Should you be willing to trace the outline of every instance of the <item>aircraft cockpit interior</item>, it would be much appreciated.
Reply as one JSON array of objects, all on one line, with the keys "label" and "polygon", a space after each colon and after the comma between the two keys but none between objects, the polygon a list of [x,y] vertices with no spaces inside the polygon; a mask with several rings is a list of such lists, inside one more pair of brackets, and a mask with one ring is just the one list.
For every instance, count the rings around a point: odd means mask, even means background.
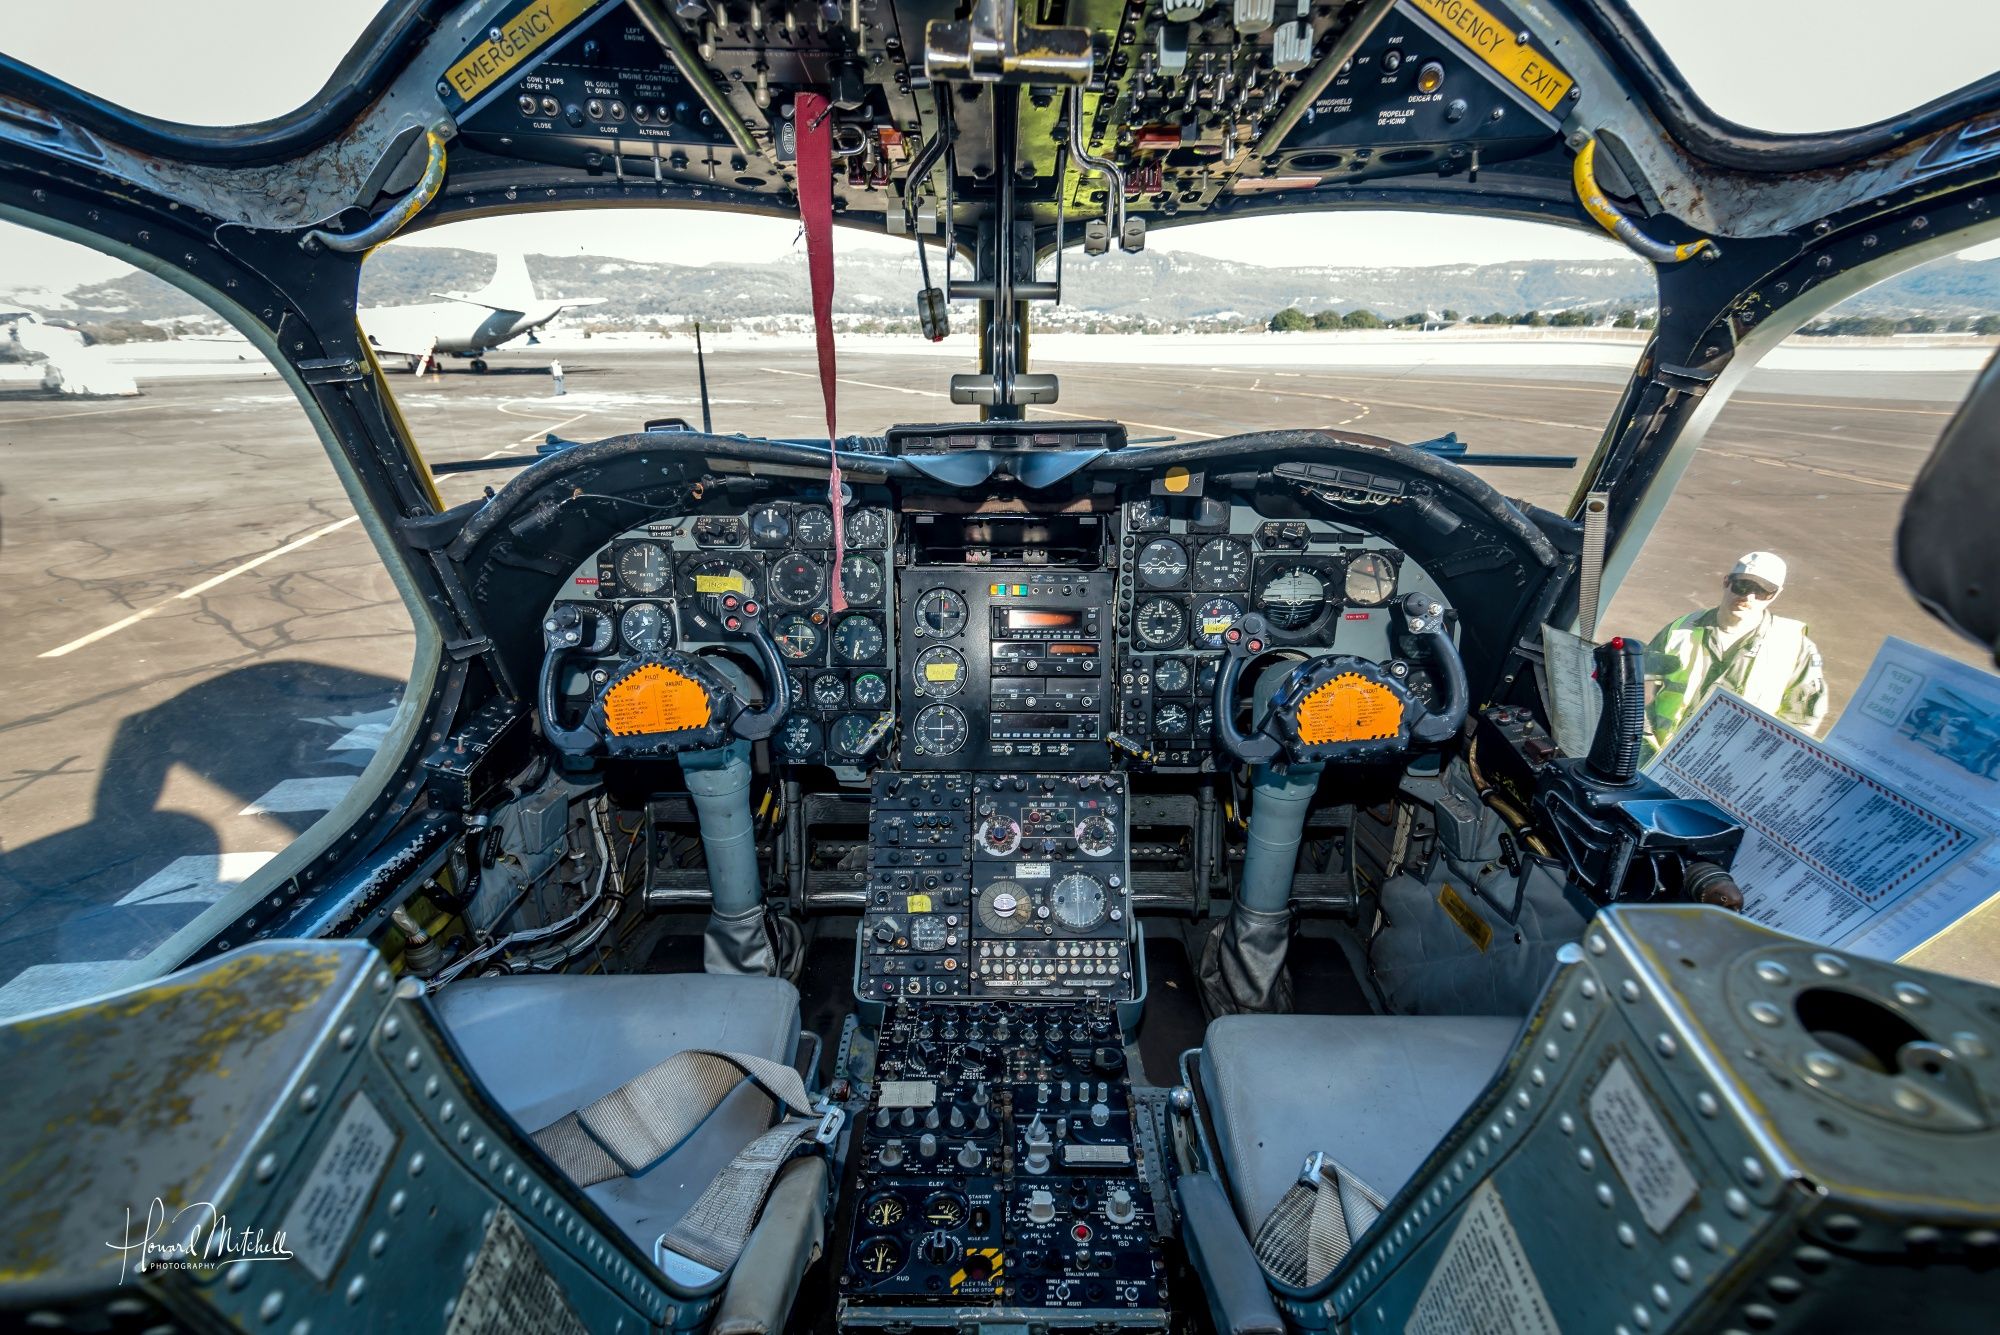
[{"label": "aircraft cockpit interior", "polygon": [[[423,627],[420,663],[367,796],[317,846],[203,917],[171,973],[0,1025],[10,1089],[0,1130],[15,1209],[0,1282],[7,1323],[46,1330],[938,1332],[1668,1332],[1984,1328],[2000,1287],[2000,991],[1773,931],[1747,913],[1744,822],[1646,769],[1646,643],[1598,618],[1721,402],[1774,341],[1847,292],[2000,227],[1999,81],[1843,135],[1764,135],[1711,114],[1621,0],[968,0],[414,0],[386,7],[320,98],[289,119],[221,130],[165,124],[0,60],[0,215],[105,247],[215,301],[281,366]],[[1536,219],[1612,237],[1658,268],[1662,316],[1563,510],[1509,496],[1518,461],[1318,424],[1184,439],[1070,410],[1029,335],[1071,263],[1113,264],[1193,219],[1388,207]],[[926,260],[922,330],[943,339],[953,301],[977,310],[977,362],[878,436],[775,420],[757,433],[636,417],[614,434],[434,471],[416,447],[354,313],[361,257],[396,233],[498,213],[638,206],[763,212],[803,229],[826,423],[843,388],[821,280],[852,229],[903,239]],[[1990,551],[1966,498],[1993,497],[1990,369],[1912,499],[1903,564],[1927,607],[1991,640]],[[165,1218],[136,1257],[97,1204],[160,1191]],[[447,469],[477,473],[482,495],[445,505]]]}]

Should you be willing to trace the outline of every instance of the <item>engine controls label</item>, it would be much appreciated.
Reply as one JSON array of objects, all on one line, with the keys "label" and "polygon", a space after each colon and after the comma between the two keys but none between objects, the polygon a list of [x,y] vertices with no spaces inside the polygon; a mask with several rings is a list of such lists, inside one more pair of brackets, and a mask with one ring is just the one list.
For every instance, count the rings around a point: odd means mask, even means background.
[{"label": "engine controls label", "polygon": [[700,683],[661,664],[646,664],[610,687],[603,700],[605,727],[615,736],[659,734],[703,727],[709,722],[712,700]]},{"label": "engine controls label", "polygon": [[1615,1060],[1593,1090],[1588,1101],[1589,1118],[1626,1187],[1630,1191],[1647,1226],[1659,1236],[1695,1196],[1697,1184],[1672,1137],[1625,1059]]},{"label": "engine controls label", "polygon": [[1351,673],[1343,673],[1308,694],[1298,705],[1297,715],[1299,739],[1308,745],[1393,738],[1399,734],[1403,713],[1402,703],[1388,688]]},{"label": "engine controls label", "polygon": [[283,1221],[282,1232],[300,1263],[322,1283],[334,1272],[365,1211],[398,1139],[366,1093],[357,1092],[337,1123]]},{"label": "engine controls label", "polygon": [[1474,1190],[1403,1328],[1406,1335],[1559,1335],[1559,1327],[1497,1189],[1488,1180]]},{"label": "engine controls label", "polygon": [[1506,83],[1546,111],[1553,111],[1571,89],[1573,80],[1528,43],[1517,40],[1523,29],[1507,22],[1473,0],[1411,0],[1417,9],[1442,27],[1503,78]]},{"label": "engine controls label", "polygon": [[446,72],[445,81],[460,99],[469,103],[598,4],[600,0],[537,0],[504,20],[497,20],[485,39],[475,44]]}]

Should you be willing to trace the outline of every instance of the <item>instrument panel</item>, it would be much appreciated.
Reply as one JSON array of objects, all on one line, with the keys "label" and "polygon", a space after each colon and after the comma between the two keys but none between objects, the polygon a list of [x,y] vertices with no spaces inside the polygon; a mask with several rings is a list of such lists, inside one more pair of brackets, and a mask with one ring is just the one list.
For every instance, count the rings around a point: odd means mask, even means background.
[{"label": "instrument panel", "polygon": [[950,542],[925,537],[945,516],[879,503],[846,506],[839,578],[845,606],[832,610],[834,514],[820,499],[768,500],[739,511],[683,516],[622,532],[579,569],[567,597],[590,600],[608,616],[591,651],[601,662],[586,678],[572,674],[568,696],[586,698],[617,660],[672,649],[728,648],[733,642],[713,620],[717,594],[757,600],[791,680],[793,708],[769,743],[774,763],[829,766],[855,777],[891,764],[904,771],[1018,772],[1048,766],[1090,771],[1137,765],[1170,772],[1216,768],[1212,695],[1229,631],[1250,610],[1264,615],[1274,650],[1294,657],[1334,651],[1382,660],[1399,654],[1393,604],[1412,590],[1444,600],[1436,582],[1407,553],[1361,527],[1318,518],[1273,518],[1249,503],[1210,496],[1148,495],[1065,531],[1052,526],[1000,542],[999,521],[955,520]]},{"label": "instrument panel", "polygon": [[771,635],[791,676],[793,707],[771,742],[774,756],[786,762],[866,768],[879,760],[893,724],[896,692],[890,654],[894,623],[890,592],[893,521],[886,507],[846,506],[840,580],[845,608],[832,610],[834,515],[823,502],[766,502],[739,514],[705,514],[645,525],[614,538],[573,577],[571,598],[591,600],[609,616],[610,640],[589,647],[602,659],[630,658],[677,647],[685,649],[738,644],[713,621],[712,598],[731,594],[765,603]]}]

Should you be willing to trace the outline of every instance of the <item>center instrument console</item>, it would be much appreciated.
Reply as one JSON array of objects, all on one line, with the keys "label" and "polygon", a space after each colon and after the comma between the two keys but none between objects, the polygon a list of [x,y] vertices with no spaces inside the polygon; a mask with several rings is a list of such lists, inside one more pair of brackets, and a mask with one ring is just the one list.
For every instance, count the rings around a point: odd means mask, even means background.
[{"label": "center instrument console", "polygon": [[903,631],[902,685],[913,710],[903,732],[900,756],[903,769],[1012,770],[1047,762],[1084,770],[1110,766],[1112,576],[1102,572],[950,566],[916,566],[901,576],[900,621]]},{"label": "center instrument console", "polygon": [[875,775],[870,814],[869,863],[855,991],[864,1002],[922,997],[1063,999],[1097,997],[1130,1004],[1143,995],[1135,964],[1126,780],[1122,774],[914,774],[886,771]]},{"label": "center instrument console", "polygon": [[962,1331],[997,1325],[1013,1329],[1167,1329],[1168,1317],[1156,1189],[1163,1156],[1131,1094],[1114,1005],[1100,999],[1043,1003],[899,1001],[885,1014],[872,1095],[858,1123],[838,1324],[841,1331]]}]

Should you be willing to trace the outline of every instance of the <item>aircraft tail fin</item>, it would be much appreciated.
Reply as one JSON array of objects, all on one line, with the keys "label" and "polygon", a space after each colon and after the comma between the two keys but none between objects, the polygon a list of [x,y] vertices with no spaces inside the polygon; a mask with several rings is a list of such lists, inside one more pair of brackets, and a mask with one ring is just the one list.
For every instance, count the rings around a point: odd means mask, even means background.
[{"label": "aircraft tail fin", "polygon": [[538,299],[522,252],[496,254],[494,275],[487,285],[475,292],[466,294],[462,299],[498,310],[528,311]]}]

